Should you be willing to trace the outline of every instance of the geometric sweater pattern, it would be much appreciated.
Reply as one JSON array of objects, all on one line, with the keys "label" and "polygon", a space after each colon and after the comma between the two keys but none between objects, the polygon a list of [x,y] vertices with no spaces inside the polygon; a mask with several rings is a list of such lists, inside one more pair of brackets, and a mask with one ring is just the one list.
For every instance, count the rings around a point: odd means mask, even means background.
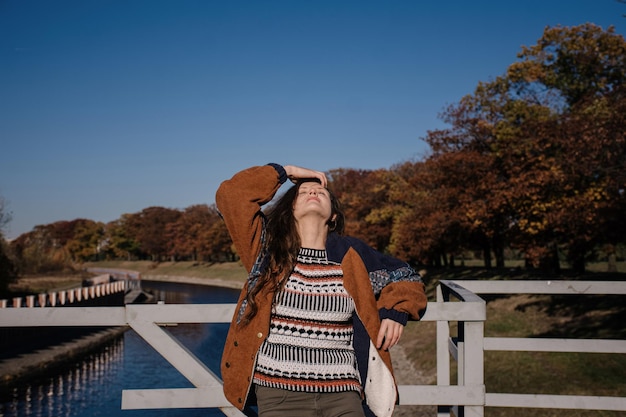
[{"label": "geometric sweater pattern", "polygon": [[253,383],[264,386],[302,392],[330,392],[361,391],[353,343],[353,328],[352,317],[355,310],[355,303],[343,286],[343,273],[340,265],[327,260],[326,250],[308,249],[304,248],[299,251],[295,267],[281,291],[277,293],[272,313],[269,334],[259,350]]}]

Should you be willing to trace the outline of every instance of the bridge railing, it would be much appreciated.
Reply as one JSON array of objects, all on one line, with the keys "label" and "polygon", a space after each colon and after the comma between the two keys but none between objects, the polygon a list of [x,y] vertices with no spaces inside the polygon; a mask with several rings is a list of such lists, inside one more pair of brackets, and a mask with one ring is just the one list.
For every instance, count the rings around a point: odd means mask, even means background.
[{"label": "bridge railing", "polygon": [[[485,338],[486,302],[475,294],[490,291],[510,293],[541,290],[534,289],[540,282],[500,281],[442,281],[437,289],[437,300],[429,303],[423,321],[437,321],[437,385],[399,385],[400,405],[438,405],[438,415],[484,416],[484,406],[516,407],[572,408],[572,404],[583,404],[578,408],[626,411],[626,399],[621,397],[577,397],[574,403],[569,396],[521,396],[514,394],[496,394],[486,393],[484,381],[484,350],[521,350],[520,346],[526,349],[556,349],[553,342],[536,339],[508,340],[501,338]],[[229,323],[236,307],[232,304],[130,304],[122,307],[86,307],[64,308],[57,307],[0,309],[0,327],[55,326],[128,326],[133,329],[193,384],[194,388],[123,390],[121,396],[121,409],[218,408],[227,416],[239,416],[244,415],[228,403],[223,394],[221,380],[199,359],[162,327],[179,323]],[[573,282],[559,281],[558,287],[595,293],[626,294],[626,283]],[[584,342],[580,345],[570,342],[565,343],[567,351],[579,351],[625,353],[624,341],[607,341],[599,346]],[[455,359],[457,366],[456,384],[451,383],[450,369],[451,359]],[[451,332],[452,324],[457,324],[456,336]]]},{"label": "bridge railing", "polygon": [[[557,280],[537,281],[533,280],[497,281],[464,280],[462,281],[451,281],[452,286],[458,285],[472,294],[494,294],[498,295],[515,294],[569,295],[626,295],[626,281],[571,281]],[[482,343],[483,351],[517,351],[540,352],[591,353],[626,354],[626,340],[606,339],[560,338],[524,338],[502,337],[484,337]],[[484,402],[485,407],[504,407],[521,408],[626,411],[626,397],[567,395],[524,394],[514,393],[492,393],[486,392]],[[471,409],[465,408],[465,415],[482,415],[479,410],[474,414]],[[459,373],[463,366],[459,365]],[[460,336],[460,341],[464,338]]]}]

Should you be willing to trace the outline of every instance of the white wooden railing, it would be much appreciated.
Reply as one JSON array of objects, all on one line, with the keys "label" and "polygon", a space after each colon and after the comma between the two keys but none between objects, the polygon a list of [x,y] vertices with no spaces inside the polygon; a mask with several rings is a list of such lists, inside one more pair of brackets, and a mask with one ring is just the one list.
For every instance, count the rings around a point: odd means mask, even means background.
[{"label": "white wooden railing", "polygon": [[[486,393],[484,381],[484,350],[539,350],[546,351],[626,353],[626,341],[592,341],[561,339],[527,339],[485,338],[486,303],[475,293],[610,294],[626,294],[626,282],[537,281],[441,281],[437,289],[437,300],[429,303],[423,321],[437,321],[437,385],[399,385],[400,405],[423,405],[438,406],[438,415],[484,416],[484,406],[552,408],[573,408],[626,411],[626,397],[554,396]],[[196,387],[194,388],[123,390],[121,394],[121,409],[202,408],[219,408],[227,416],[243,416],[241,412],[230,405],[223,395],[220,379],[169,333],[163,330],[164,325],[180,323],[229,323],[234,311],[234,304],[130,304],[123,307],[76,307],[10,308],[0,309],[0,327],[57,326],[130,326]],[[451,385],[450,359],[455,359],[457,366],[457,385]],[[457,335],[452,334],[452,324],[457,324]]]},{"label": "white wooden railing", "polygon": [[[477,294],[530,294],[563,295],[626,295],[626,282],[620,281],[565,281],[559,280],[537,281],[495,281],[466,280],[450,282],[450,289],[460,286],[474,298]],[[626,354],[626,340],[550,338],[540,338],[484,337],[481,343],[483,351],[522,351],[547,352],[591,353]],[[484,406],[490,407],[537,408],[592,410],[626,411],[626,397],[527,394],[507,393],[485,393]],[[465,416],[483,416],[482,411],[471,407],[465,407]],[[459,375],[462,370],[468,371],[468,366],[459,363]],[[466,336],[465,341],[466,350],[470,348],[470,343]],[[441,340],[438,334],[438,353]],[[445,380],[445,371],[441,369],[441,373]],[[474,381],[474,374],[467,375]],[[442,356],[438,356],[438,373],[439,371],[439,361]],[[459,336],[459,346],[463,337]],[[470,372],[479,372],[475,368]],[[440,287],[445,289],[447,284]]]}]

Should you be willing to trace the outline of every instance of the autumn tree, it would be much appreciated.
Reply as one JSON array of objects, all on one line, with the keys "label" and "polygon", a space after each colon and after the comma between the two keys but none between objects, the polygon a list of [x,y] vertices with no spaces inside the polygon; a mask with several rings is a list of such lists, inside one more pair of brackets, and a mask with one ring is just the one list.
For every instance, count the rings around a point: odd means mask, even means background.
[{"label": "autumn tree", "polygon": [[179,210],[155,206],[143,209],[140,213],[135,213],[129,216],[125,225],[127,229],[127,233],[138,243],[140,252],[143,256],[155,261],[161,261],[167,258],[170,250],[169,237],[167,231],[168,225],[175,223],[180,218],[181,214]]},{"label": "autumn tree", "polygon": [[104,244],[105,227],[103,223],[85,219],[78,219],[68,223],[72,228],[71,237],[66,241],[64,245],[70,255],[72,262],[79,262],[95,261],[99,260],[101,250]]},{"label": "autumn tree", "polygon": [[199,254],[204,252],[202,235],[210,226],[211,221],[209,210],[207,205],[194,205],[184,209],[176,221],[167,225],[166,232],[168,236],[169,244],[168,254],[174,260],[189,259],[194,261],[198,260]]},{"label": "autumn tree", "polygon": [[6,293],[9,285],[17,279],[18,275],[16,266],[9,246],[4,237],[4,228],[11,220],[11,213],[7,210],[4,198],[0,196],[0,295]]},{"label": "autumn tree", "polygon": [[1,195],[0,198],[0,236],[4,236],[4,230],[7,225],[12,219],[12,213],[8,210],[6,201],[5,200]]},{"label": "autumn tree", "polygon": [[431,195],[440,196],[436,215],[438,227],[444,218],[444,225],[452,220],[457,238],[466,237],[459,244],[459,249],[476,249],[482,252],[485,266],[492,267],[492,253],[496,258],[496,266],[500,267],[504,266],[504,252],[509,219],[511,209],[507,199],[509,174],[501,162],[502,155],[498,150],[498,127],[506,123],[506,117],[503,113],[504,106],[498,91],[500,84],[491,85],[479,84],[474,95],[466,96],[457,104],[446,109],[442,116],[443,120],[452,126],[447,129],[429,131],[424,140],[431,146],[432,154],[427,160],[429,168],[427,172],[429,177],[425,183],[429,189],[433,188]]},{"label": "autumn tree", "polygon": [[60,221],[45,225],[35,226],[32,231],[23,234],[10,243],[16,257],[19,270],[24,273],[39,273],[68,270],[73,269],[75,262],[94,259],[96,252],[97,244],[102,236],[102,232],[97,230],[103,227],[92,220],[78,219],[70,221]]},{"label": "autumn tree", "polygon": [[140,245],[136,237],[136,230],[133,229],[133,215],[128,213],[121,216],[121,217],[111,222],[106,225],[106,240],[104,250],[106,259],[122,259],[129,260],[137,259],[141,256]]},{"label": "autumn tree", "polygon": [[575,270],[584,270],[585,260],[594,247],[606,239],[609,233],[605,226],[623,228],[622,219],[606,223],[606,215],[624,206],[624,125],[623,112],[626,50],[623,37],[615,34],[612,27],[605,31],[595,25],[588,24],[569,28],[547,28],[536,46],[523,48],[519,55],[520,61],[511,65],[505,74],[488,83],[480,83],[473,93],[445,111],[444,118],[452,127],[446,130],[430,132],[427,141],[433,146],[435,157],[444,160],[443,154],[457,153],[462,157],[481,161],[481,182],[467,181],[458,209],[475,218],[489,238],[508,239],[509,243],[523,250],[532,264],[558,268],[558,250],[563,249]]},{"label": "autumn tree", "polygon": [[210,228],[205,235],[206,241],[208,245],[208,250],[205,256],[211,261],[224,261],[222,260],[232,261],[236,260],[236,252],[229,233],[224,222],[220,218],[219,221],[213,222]]},{"label": "autumn tree", "polygon": [[[392,250],[396,255],[416,263],[437,266],[453,264],[455,256],[460,252],[465,242],[468,225],[467,220],[458,208],[460,204],[459,183],[447,180],[451,174],[442,158],[436,160],[431,158],[421,162],[407,162],[392,168],[397,179],[390,183],[391,206],[390,211],[394,213],[394,222],[392,242]],[[455,163],[457,154],[451,153],[445,155],[453,168],[460,166]]]},{"label": "autumn tree", "polygon": [[439,223],[429,221],[438,214],[436,197],[431,191],[430,182],[425,179],[426,172],[424,163],[420,162],[415,163],[407,162],[393,168],[390,172],[389,183],[389,205],[376,210],[385,212],[392,220],[392,235],[390,241],[390,252],[395,255],[412,263],[435,265],[440,263],[441,245],[442,239],[438,229]]},{"label": "autumn tree", "polygon": [[194,261],[220,259],[226,257],[232,257],[231,248],[232,242],[225,228],[215,205],[200,204],[186,208],[176,222],[169,224],[167,229],[170,245],[169,254],[174,259],[190,259]]},{"label": "autumn tree", "polygon": [[341,202],[346,218],[345,230],[347,234],[360,238],[381,252],[387,252],[391,236],[392,219],[384,210],[388,202],[388,174],[386,170],[335,169],[329,172],[330,181],[329,186]]},{"label": "autumn tree", "polygon": [[626,164],[624,109],[626,97],[626,40],[611,27],[607,30],[591,24],[568,28],[559,27],[547,29],[537,45],[524,49],[520,54],[521,62],[511,67],[508,73],[512,86],[520,95],[538,97],[537,91],[541,86],[543,94],[557,104],[551,107],[559,116],[548,121],[543,137],[548,138],[553,148],[554,162],[551,168],[561,176],[560,185],[554,188],[549,201],[559,214],[546,223],[557,232],[560,243],[565,245],[569,262],[578,271],[584,270],[585,261],[598,244],[606,243],[615,230],[624,230],[624,219],[609,215],[624,207],[624,195]]}]

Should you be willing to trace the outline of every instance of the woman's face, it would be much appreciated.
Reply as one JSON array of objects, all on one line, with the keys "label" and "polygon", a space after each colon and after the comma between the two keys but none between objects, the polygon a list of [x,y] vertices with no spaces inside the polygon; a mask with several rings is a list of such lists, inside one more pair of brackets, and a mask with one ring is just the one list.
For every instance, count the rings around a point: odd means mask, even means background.
[{"label": "woman's face", "polygon": [[332,208],[330,194],[327,189],[317,182],[306,182],[301,184],[298,190],[294,204],[294,216],[297,220],[307,215],[320,216],[325,222],[331,218]]}]

